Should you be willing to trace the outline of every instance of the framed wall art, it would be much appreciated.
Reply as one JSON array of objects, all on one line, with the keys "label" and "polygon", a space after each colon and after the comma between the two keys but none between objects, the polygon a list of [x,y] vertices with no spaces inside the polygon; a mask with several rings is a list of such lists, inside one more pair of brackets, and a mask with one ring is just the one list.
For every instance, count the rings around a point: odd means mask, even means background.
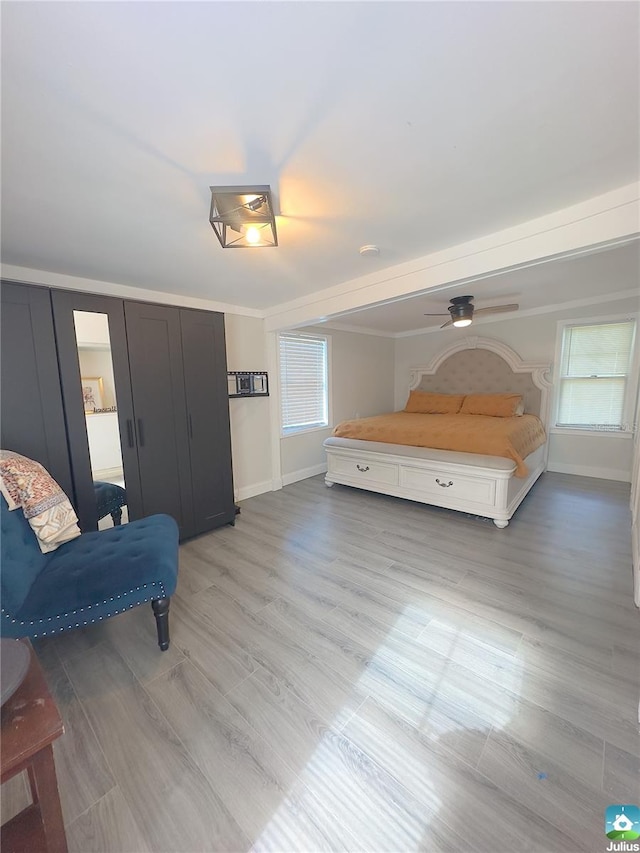
[{"label": "framed wall art", "polygon": [[97,409],[102,409],[104,404],[104,389],[102,377],[81,377],[81,381],[84,407],[85,414],[92,414]]}]

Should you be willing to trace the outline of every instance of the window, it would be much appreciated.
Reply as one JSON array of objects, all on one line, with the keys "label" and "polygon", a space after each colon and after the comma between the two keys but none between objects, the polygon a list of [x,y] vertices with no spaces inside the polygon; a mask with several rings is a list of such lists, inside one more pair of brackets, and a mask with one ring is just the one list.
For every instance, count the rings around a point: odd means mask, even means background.
[{"label": "window", "polygon": [[560,363],[556,427],[611,431],[625,431],[629,429],[629,408],[632,403],[633,384],[630,379],[635,331],[635,319],[583,325],[568,324],[563,327]]},{"label": "window", "polygon": [[285,435],[306,430],[328,426],[328,381],[327,354],[328,342],[326,337],[316,335],[296,333],[282,333],[279,337],[279,355],[280,365],[282,430]]}]

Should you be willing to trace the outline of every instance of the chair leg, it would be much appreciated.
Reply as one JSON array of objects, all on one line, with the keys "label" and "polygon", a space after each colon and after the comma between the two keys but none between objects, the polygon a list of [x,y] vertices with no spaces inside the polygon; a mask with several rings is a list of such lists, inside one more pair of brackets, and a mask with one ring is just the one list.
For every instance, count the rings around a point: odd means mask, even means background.
[{"label": "chair leg", "polygon": [[112,520],[115,527],[121,524],[122,514],[122,509],[118,508],[111,513]]},{"label": "chair leg", "polygon": [[169,623],[168,619],[169,615],[170,601],[170,597],[164,597],[151,602],[156,621],[158,641],[158,645],[162,651],[166,651],[169,647]]}]

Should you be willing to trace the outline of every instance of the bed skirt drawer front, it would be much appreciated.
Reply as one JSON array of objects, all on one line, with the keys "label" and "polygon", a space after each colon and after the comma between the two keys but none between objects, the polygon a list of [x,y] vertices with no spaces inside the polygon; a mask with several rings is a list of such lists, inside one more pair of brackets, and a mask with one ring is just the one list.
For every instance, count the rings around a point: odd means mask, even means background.
[{"label": "bed skirt drawer front", "polygon": [[496,493],[496,483],[495,479],[464,475],[402,465],[400,469],[400,485],[408,489],[414,489],[423,494],[431,495],[439,502],[447,503],[460,500],[484,504],[494,505]]},{"label": "bed skirt drawer front", "polygon": [[329,456],[328,464],[329,472],[341,478],[346,478],[356,483],[372,482],[387,485],[397,485],[399,481],[398,468],[397,464],[374,461],[367,459],[349,458],[337,455]]}]

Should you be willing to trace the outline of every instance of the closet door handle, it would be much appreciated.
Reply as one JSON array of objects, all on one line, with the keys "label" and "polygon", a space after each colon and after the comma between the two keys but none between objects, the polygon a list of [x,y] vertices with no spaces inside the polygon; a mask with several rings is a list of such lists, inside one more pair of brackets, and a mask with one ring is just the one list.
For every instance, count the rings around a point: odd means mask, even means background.
[{"label": "closet door handle", "polygon": [[193,439],[193,429],[192,416],[190,412],[189,411],[188,417],[190,438]]},{"label": "closet door handle", "polygon": [[134,439],[133,422],[131,419],[127,419],[126,423],[128,444],[129,447],[132,448],[134,447]]},{"label": "closet door handle", "polygon": [[138,428],[138,437],[140,446],[142,447],[145,445],[144,436],[143,424],[142,419],[138,418],[137,422]]}]

